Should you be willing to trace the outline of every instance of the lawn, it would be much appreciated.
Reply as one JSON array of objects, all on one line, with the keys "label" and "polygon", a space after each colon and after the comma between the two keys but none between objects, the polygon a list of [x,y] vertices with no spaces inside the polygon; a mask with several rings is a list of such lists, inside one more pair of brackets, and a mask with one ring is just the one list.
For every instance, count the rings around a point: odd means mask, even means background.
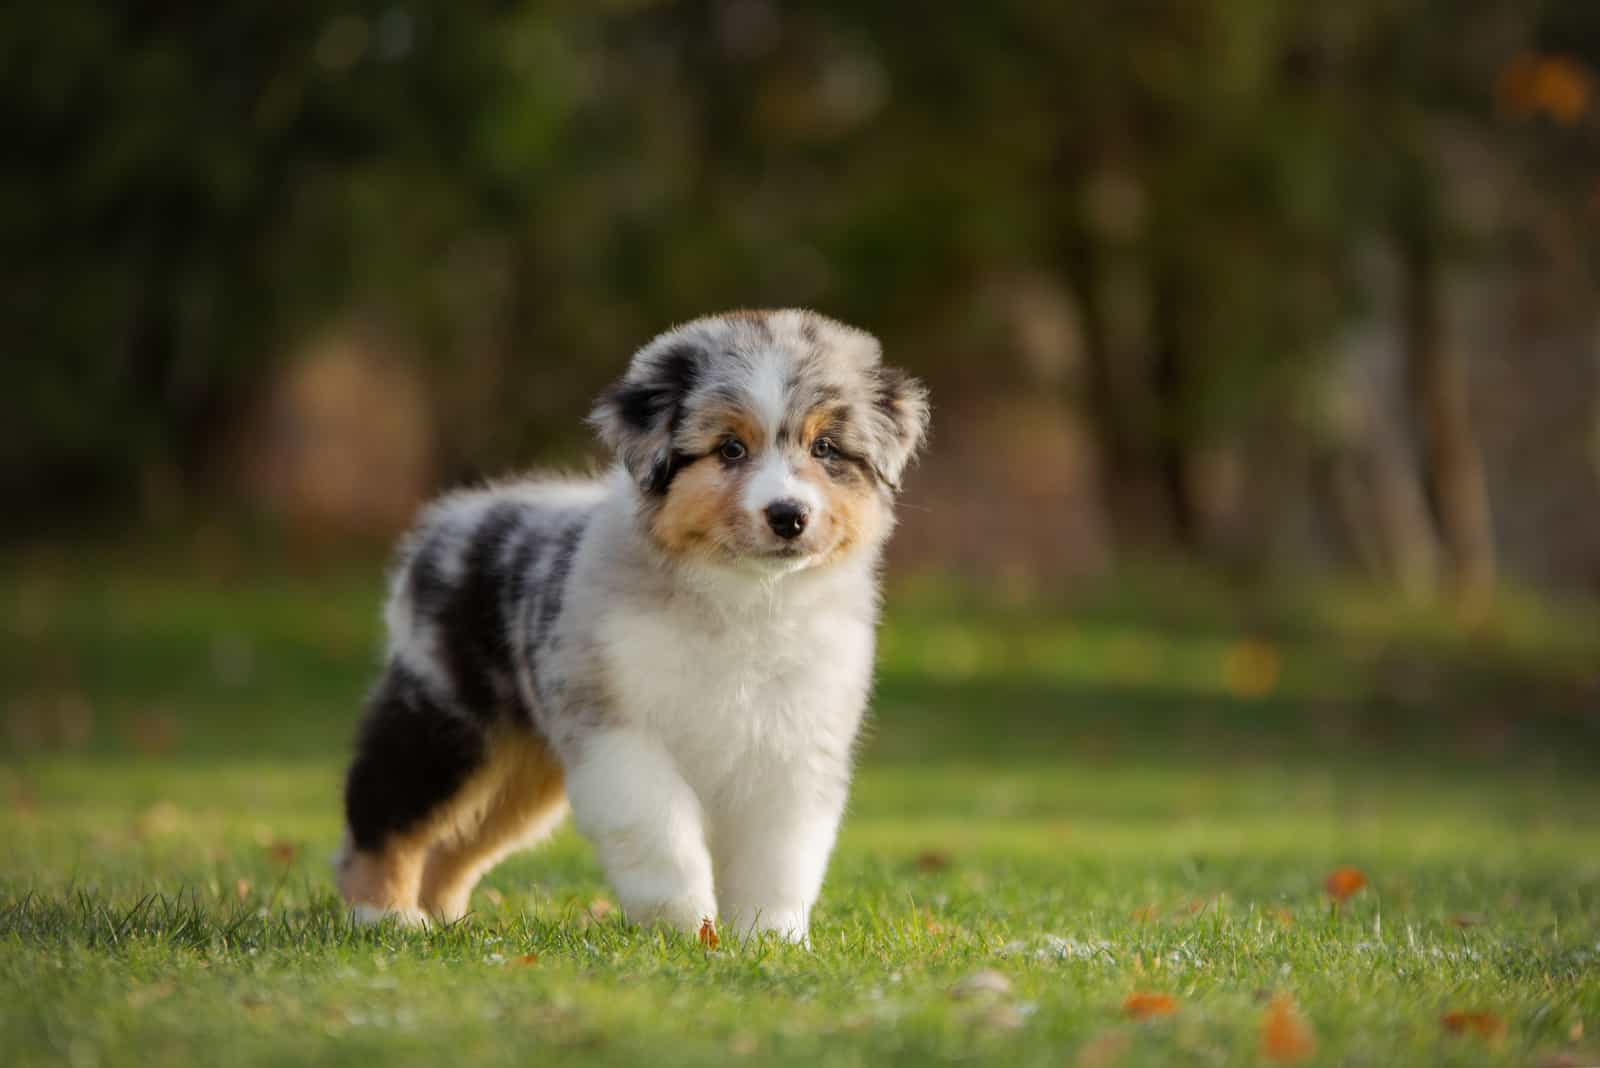
[{"label": "lawn", "polygon": [[[1464,636],[1446,621],[1349,589],[1246,598],[1192,579],[1148,576],[1050,601],[903,584],[891,594],[873,723],[808,952],[771,944],[705,946],[624,925],[587,846],[571,832],[493,872],[474,898],[475,915],[448,930],[353,929],[342,916],[330,879],[343,760],[377,645],[378,572],[364,567],[269,581],[187,561],[144,564],[67,553],[0,563],[0,1049],[7,1064],[384,1063],[798,1063],[1261,1064],[1600,1064],[1600,618],[1515,601],[1492,626]],[[1366,884],[1337,904],[1326,881],[1339,868],[1358,870]]]}]

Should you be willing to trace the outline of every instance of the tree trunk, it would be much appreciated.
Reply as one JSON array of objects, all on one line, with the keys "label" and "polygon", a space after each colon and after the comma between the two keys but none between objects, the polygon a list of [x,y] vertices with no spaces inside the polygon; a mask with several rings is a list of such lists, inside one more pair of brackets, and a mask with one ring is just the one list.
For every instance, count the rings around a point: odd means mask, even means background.
[{"label": "tree trunk", "polygon": [[1157,464],[1174,537],[1180,549],[1195,550],[1199,541],[1197,515],[1190,475],[1189,455],[1192,430],[1186,411],[1192,400],[1188,392],[1192,385],[1184,345],[1182,307],[1182,282],[1171,267],[1158,267],[1152,297],[1153,388],[1158,405]]},{"label": "tree trunk", "polygon": [[1436,244],[1427,235],[1415,235],[1404,247],[1403,309],[1409,388],[1414,415],[1420,431],[1429,484],[1442,537],[1449,552],[1451,584],[1464,609],[1475,614],[1486,608],[1493,594],[1496,567],[1489,501],[1481,453],[1472,429],[1464,367],[1458,349],[1452,344],[1445,319],[1442,269]]}]

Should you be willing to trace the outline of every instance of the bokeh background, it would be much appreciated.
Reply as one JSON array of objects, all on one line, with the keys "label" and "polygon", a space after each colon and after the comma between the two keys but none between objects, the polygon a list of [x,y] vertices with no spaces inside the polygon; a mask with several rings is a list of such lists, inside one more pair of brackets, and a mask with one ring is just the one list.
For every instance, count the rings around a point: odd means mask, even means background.
[{"label": "bokeh background", "polygon": [[[590,399],[657,330],[705,312],[742,306],[808,305],[879,333],[891,359],[928,379],[936,404],[933,445],[909,482],[889,574],[907,622],[887,638],[913,680],[1057,673],[1026,705],[1041,719],[1121,718],[1151,688],[1172,690],[1167,722],[1193,727],[1193,691],[1245,703],[1268,696],[1283,731],[1308,731],[1294,647],[1339,649],[1339,700],[1376,722],[1448,719],[1490,749],[1531,716],[1559,721],[1563,751],[1594,754],[1600,674],[1600,8],[1588,0],[1443,0],[891,3],[664,2],[59,3],[18,7],[1,18],[0,315],[7,327],[0,405],[0,547],[12,587],[8,742],[26,753],[105,736],[163,749],[229,718],[204,694],[260,691],[274,590],[324,591],[345,679],[332,693],[351,716],[374,651],[382,558],[421,500],[443,488],[528,467],[602,463],[581,421]],[[958,725],[1006,701],[939,689]],[[1080,657],[1103,694],[1056,677]],[[1097,620],[1109,647],[1071,642]],[[949,622],[920,645],[910,620]]]}]

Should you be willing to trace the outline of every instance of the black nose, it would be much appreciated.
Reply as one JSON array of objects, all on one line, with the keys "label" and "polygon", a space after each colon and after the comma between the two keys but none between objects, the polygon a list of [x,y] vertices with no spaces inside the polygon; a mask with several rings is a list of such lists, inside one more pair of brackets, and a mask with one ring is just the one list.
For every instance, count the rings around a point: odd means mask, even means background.
[{"label": "black nose", "polygon": [[804,530],[809,517],[808,509],[799,501],[792,499],[780,499],[766,506],[765,513],[770,527],[780,538],[791,539],[798,537]]}]

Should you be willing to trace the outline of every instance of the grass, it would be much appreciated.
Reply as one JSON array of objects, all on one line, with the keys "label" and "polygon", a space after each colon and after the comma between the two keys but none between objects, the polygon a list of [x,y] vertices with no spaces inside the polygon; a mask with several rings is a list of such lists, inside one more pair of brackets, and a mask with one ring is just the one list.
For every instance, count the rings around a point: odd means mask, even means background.
[{"label": "grass", "polygon": [[[931,588],[898,590],[885,628],[875,722],[808,952],[765,943],[717,947],[631,929],[599,905],[608,892],[588,848],[570,832],[492,873],[463,924],[421,932],[350,927],[333,896],[327,860],[338,837],[338,777],[376,643],[376,572],[271,581],[58,557],[0,565],[0,709],[7,718],[0,768],[0,1046],[9,1064],[388,1063],[972,1062],[1078,1064],[1260,1063],[1267,1000],[1286,994],[1315,1035],[1314,1064],[1600,1063],[1600,690],[1600,626],[1593,615],[1512,603],[1493,629],[1462,636],[1448,621],[1354,591],[1259,601],[1187,580],[1148,578],[1048,606]],[[1336,908],[1322,882],[1339,865],[1359,867],[1370,885]],[[1135,1021],[1122,1008],[1133,992],[1171,995],[1176,1012]],[[1000,972],[1009,989],[957,998],[951,990],[980,969]],[[1440,1017],[1473,1009],[1494,1014],[1486,1033],[1450,1034]]]}]

